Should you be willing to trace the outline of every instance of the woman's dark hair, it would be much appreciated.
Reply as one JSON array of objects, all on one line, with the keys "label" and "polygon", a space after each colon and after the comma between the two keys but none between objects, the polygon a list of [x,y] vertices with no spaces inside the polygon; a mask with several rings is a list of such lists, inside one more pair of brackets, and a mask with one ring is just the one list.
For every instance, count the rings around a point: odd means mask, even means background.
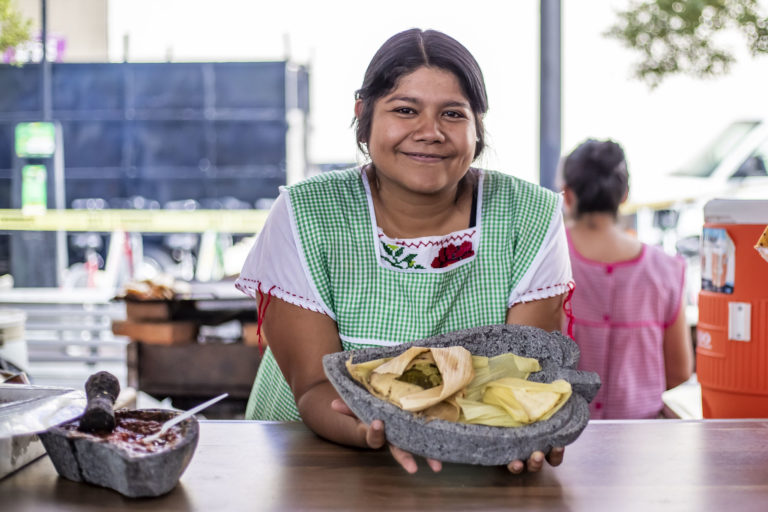
[{"label": "woman's dark hair", "polygon": [[394,35],[381,46],[372,59],[366,71],[362,86],[355,94],[356,99],[361,99],[363,103],[359,118],[354,121],[358,146],[365,154],[367,142],[370,136],[374,105],[377,100],[392,91],[401,77],[410,73],[423,66],[439,68],[453,73],[457,78],[475,116],[476,122],[477,141],[474,158],[478,157],[485,147],[483,116],[488,111],[487,96],[482,72],[477,62],[468,50],[460,43],[446,34],[433,30],[410,29]]},{"label": "woman's dark hair", "polygon": [[628,190],[628,182],[629,176],[623,149],[619,144],[611,140],[602,141],[590,139],[581,144],[567,156],[563,166],[564,184],[573,191],[576,197],[576,216],[592,212],[608,212],[616,216],[619,206]]}]

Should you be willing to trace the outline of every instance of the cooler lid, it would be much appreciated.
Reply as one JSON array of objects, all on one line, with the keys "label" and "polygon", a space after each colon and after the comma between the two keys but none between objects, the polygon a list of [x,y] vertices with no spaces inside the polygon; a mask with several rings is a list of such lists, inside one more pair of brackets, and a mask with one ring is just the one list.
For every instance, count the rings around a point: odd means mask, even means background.
[{"label": "cooler lid", "polygon": [[705,204],[704,209],[704,223],[741,224],[759,224],[763,225],[768,224],[768,200],[726,199],[712,199]]}]

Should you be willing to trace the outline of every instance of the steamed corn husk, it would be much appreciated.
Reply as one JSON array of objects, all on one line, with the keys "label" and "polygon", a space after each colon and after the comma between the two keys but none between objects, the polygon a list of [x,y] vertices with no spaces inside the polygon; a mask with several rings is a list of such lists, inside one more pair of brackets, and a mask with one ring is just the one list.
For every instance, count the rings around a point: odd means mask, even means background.
[{"label": "steamed corn husk", "polygon": [[527,379],[531,373],[536,372],[541,370],[541,366],[537,360],[533,358],[529,358],[510,353],[495,356],[490,358],[482,356],[472,356],[475,373],[475,377],[466,388],[464,397],[468,400],[481,402],[483,393],[487,384],[495,380],[507,377],[514,377],[522,379]]},{"label": "steamed corn husk", "polygon": [[[411,347],[395,358],[387,358],[356,364],[347,361],[348,372],[374,395],[390,402],[405,410],[416,413],[427,418],[504,427],[516,427],[549,418],[566,403],[572,392],[569,382],[561,380],[546,384],[528,381],[529,374],[542,370],[537,360],[509,353],[493,357],[472,356],[464,347],[433,348]],[[415,373],[420,377],[425,365],[433,371],[437,367],[442,382],[426,389],[418,385],[400,380],[405,372]],[[423,378],[415,381],[423,384]]]},{"label": "steamed corn husk", "polygon": [[376,367],[375,371],[380,374],[389,373],[400,375],[405,371],[416,357],[421,354],[427,352],[432,352],[427,347],[411,347],[398,356],[390,359],[381,364]]},{"label": "steamed corn husk", "polygon": [[505,378],[489,383],[483,396],[483,402],[501,407],[515,420],[525,424],[537,421],[546,420],[559,410],[572,393],[571,385],[566,380],[557,380],[550,383],[539,383],[516,378]]},{"label": "steamed corn husk", "polygon": [[519,421],[515,421],[503,408],[480,401],[457,398],[457,401],[461,409],[461,415],[459,421],[466,423],[503,427],[518,427],[524,424]]},{"label": "steamed corn husk", "polygon": [[439,419],[456,422],[460,421],[461,415],[461,407],[458,402],[459,399],[457,395],[454,396],[436,404],[431,406],[423,411],[422,415],[428,419]]},{"label": "steamed corn husk", "polygon": [[[432,348],[412,347],[395,358],[352,364],[351,359],[346,363],[350,374],[376,396],[392,403],[407,411],[416,412],[425,411],[436,405],[449,399],[462,390],[474,377],[471,354],[462,347]],[[442,377],[442,383],[434,387],[426,389],[397,379],[413,365],[417,361],[433,360]],[[453,417],[458,415],[457,407],[449,403],[431,410],[439,415]],[[421,354],[430,353],[426,358]],[[457,411],[449,414],[452,409]]]}]

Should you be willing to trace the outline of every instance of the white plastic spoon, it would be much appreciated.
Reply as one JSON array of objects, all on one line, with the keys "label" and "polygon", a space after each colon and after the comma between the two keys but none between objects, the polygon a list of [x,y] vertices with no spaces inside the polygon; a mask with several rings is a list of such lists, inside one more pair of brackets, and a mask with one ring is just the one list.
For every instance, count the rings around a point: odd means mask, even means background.
[{"label": "white plastic spoon", "polygon": [[224,393],[199,405],[163,423],[159,431],[142,439],[142,442],[146,444],[150,443],[158,439],[172,427],[206,408],[228,396],[228,393]]}]

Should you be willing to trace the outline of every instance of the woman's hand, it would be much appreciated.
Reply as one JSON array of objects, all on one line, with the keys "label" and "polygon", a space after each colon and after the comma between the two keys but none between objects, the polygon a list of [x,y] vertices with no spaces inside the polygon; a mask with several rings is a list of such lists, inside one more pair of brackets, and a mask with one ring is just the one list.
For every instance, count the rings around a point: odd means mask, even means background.
[{"label": "woman's hand", "polygon": [[533,452],[527,462],[527,467],[523,461],[517,460],[510,463],[507,466],[510,472],[517,474],[522,473],[526,468],[528,472],[538,472],[542,467],[545,459],[551,466],[557,466],[562,463],[564,455],[564,447],[556,447],[551,449],[547,455],[540,451]]},{"label": "woman's hand", "polygon": [[[384,423],[380,420],[373,420],[369,426],[358,419],[345,403],[340,399],[336,399],[331,402],[331,406],[334,411],[355,418],[358,423],[358,428],[368,447],[375,449],[383,447],[386,442],[386,438],[384,430]],[[394,459],[410,474],[417,472],[418,466],[413,454],[394,446],[390,444],[389,449]],[[426,460],[430,468],[435,472],[441,471],[442,467],[442,463],[438,460],[426,458]]]}]

